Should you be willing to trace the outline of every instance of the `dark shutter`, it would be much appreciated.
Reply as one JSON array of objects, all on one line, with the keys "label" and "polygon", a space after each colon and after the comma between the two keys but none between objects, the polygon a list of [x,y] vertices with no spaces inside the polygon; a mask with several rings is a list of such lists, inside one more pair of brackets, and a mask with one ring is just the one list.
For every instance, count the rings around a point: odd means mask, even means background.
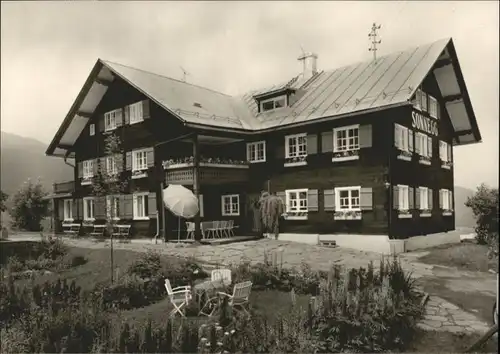
[{"label": "dark shutter", "polygon": [[154,166],[154,148],[153,147],[146,149],[147,151],[146,156],[147,154],[147,166],[150,167]]},{"label": "dark shutter", "polygon": [[143,100],[142,103],[143,115],[143,119],[149,119],[150,117],[150,101],[148,100]]},{"label": "dark shutter", "polygon": [[132,170],[132,152],[130,151],[128,152],[126,152],[126,170]]},{"label": "dark shutter", "polygon": [[361,210],[372,210],[373,208],[373,195],[372,188],[361,188],[360,199],[360,206]]},{"label": "dark shutter", "polygon": [[399,209],[399,187],[397,186],[393,186],[393,209]]},{"label": "dark shutter", "polygon": [[119,108],[115,114],[115,117],[116,127],[122,126],[123,124],[123,110],[121,107],[120,110]]},{"label": "dark shutter", "polygon": [[99,115],[98,118],[98,128],[99,132],[104,132],[105,128],[104,115]]},{"label": "dark shutter", "polygon": [[316,134],[308,134],[307,137],[307,153],[308,155],[317,154],[318,150],[318,135]]},{"label": "dark shutter", "polygon": [[410,210],[415,209],[415,204],[414,206],[415,201],[414,199],[415,191],[413,187],[409,187],[408,189],[409,197],[409,208]]},{"label": "dark shutter", "polygon": [[308,192],[308,211],[318,211],[318,190],[316,189],[309,189]]},{"label": "dark shutter", "polygon": [[106,217],[105,212],[105,208],[106,198],[101,196],[96,198],[95,199],[95,209],[94,214],[95,219],[105,219]]},{"label": "dark shutter", "polygon": [[447,147],[447,152],[448,162],[452,162],[453,161],[452,156],[452,147],[451,143],[446,145]]},{"label": "dark shutter", "polygon": [[366,125],[361,125],[359,128],[359,144],[360,148],[368,148],[372,147],[372,127],[371,123]]},{"label": "dark shutter", "polygon": [[335,209],[335,191],[332,189],[328,190],[324,190],[323,195],[324,193],[324,211],[334,211]]},{"label": "dark shutter", "polygon": [[73,199],[72,202],[72,218],[76,220],[79,219],[78,214],[78,210],[79,204],[78,206],[78,201],[77,199]]},{"label": "dark shutter", "polygon": [[148,200],[148,216],[151,218],[156,218],[157,205],[156,204],[156,193],[149,193]]},{"label": "dark shutter", "polygon": [[433,211],[433,190],[429,188],[428,191],[428,206],[429,210]]},{"label": "dark shutter", "polygon": [[83,178],[83,162],[78,162],[77,165],[77,172],[78,178]]},{"label": "dark shutter", "polygon": [[123,218],[126,219],[133,219],[133,195],[129,194],[125,195],[123,195],[123,209],[122,207],[123,213]]},{"label": "dark shutter", "polygon": [[325,153],[326,152],[333,152],[333,130],[329,130],[331,131],[323,132],[321,135],[321,152]]}]

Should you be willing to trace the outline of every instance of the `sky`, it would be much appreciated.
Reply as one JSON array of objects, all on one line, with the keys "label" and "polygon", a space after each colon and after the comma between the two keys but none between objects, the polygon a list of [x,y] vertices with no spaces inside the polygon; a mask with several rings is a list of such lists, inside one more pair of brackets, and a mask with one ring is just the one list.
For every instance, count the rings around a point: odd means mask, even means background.
[{"label": "sky", "polygon": [[191,2],[131,1],[121,2],[55,1],[51,2],[1,1],[1,130],[33,138],[48,144],[66,115],[97,59],[101,58],[180,79],[183,68],[189,73],[186,81],[230,94],[238,94],[286,80],[301,71],[301,64],[296,60],[302,49],[318,53],[318,69],[330,69],[370,59],[368,36],[373,22],[382,24],[380,55],[452,36],[483,139],[481,144],[464,146],[455,148],[455,184],[473,189],[482,182],[498,187],[499,79],[499,7],[497,1],[400,1],[321,2],[305,1]]}]

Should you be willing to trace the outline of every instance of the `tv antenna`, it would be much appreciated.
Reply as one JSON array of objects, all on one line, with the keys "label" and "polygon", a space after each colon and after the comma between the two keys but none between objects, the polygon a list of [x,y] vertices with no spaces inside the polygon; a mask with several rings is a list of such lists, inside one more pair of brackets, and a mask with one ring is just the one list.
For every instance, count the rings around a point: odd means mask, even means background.
[{"label": "tv antenna", "polygon": [[190,73],[185,70],[181,65],[180,67],[181,71],[182,69],[183,75],[182,81],[185,82],[186,82],[186,76],[190,75]]},{"label": "tv antenna", "polygon": [[378,49],[376,44],[381,44],[381,39],[377,40],[378,33],[377,32],[380,28],[381,30],[381,25],[378,25],[374,22],[372,26],[371,31],[368,35],[370,39],[371,43],[371,48],[370,46],[369,51],[373,52],[373,60],[375,61],[377,60],[376,53]]}]

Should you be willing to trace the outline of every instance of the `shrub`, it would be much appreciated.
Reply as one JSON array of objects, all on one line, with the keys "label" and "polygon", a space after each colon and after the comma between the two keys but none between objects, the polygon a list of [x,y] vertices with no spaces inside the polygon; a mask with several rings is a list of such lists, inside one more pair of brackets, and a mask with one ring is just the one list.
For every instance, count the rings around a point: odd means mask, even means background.
[{"label": "shrub", "polygon": [[17,191],[13,197],[12,207],[10,213],[13,219],[13,226],[16,228],[32,231],[41,231],[41,222],[45,217],[49,216],[49,200],[44,198],[46,194],[43,189],[42,185],[40,181],[34,183],[29,179],[22,187],[21,189]]},{"label": "shrub", "polygon": [[128,269],[127,273],[131,275],[135,275],[140,277],[144,279],[150,278],[154,275],[158,274],[161,268],[161,260],[160,255],[156,252],[150,250],[146,253],[141,255]]},{"label": "shrub", "polygon": [[276,239],[278,239],[279,233],[279,224],[281,217],[285,211],[285,206],[282,199],[274,195],[270,195],[266,192],[262,192],[261,196],[259,200],[260,212],[262,223],[265,232],[274,233]]},{"label": "shrub", "polygon": [[81,255],[76,255],[71,258],[71,262],[70,263],[71,267],[75,267],[86,264],[88,260],[83,256]]}]

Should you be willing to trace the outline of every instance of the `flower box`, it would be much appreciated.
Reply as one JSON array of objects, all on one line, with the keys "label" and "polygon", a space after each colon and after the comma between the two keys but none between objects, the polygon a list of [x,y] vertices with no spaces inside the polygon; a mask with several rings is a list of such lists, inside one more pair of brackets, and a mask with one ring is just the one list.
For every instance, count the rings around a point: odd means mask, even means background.
[{"label": "flower box", "polygon": [[307,165],[307,155],[303,155],[302,156],[286,158],[285,159],[284,167],[302,166]]},{"label": "flower box", "polygon": [[442,215],[445,216],[451,216],[453,214],[453,210],[443,210]]},{"label": "flower box", "polygon": [[346,151],[334,152],[333,155],[332,162],[338,162],[354,160],[358,160],[359,158],[359,150],[350,150]]},{"label": "flower box", "polygon": [[413,217],[412,213],[408,210],[399,210],[398,213],[398,218],[411,218]]},{"label": "flower box", "polygon": [[361,211],[336,211],[334,214],[334,219],[337,220],[360,220],[362,219],[362,215]]},{"label": "flower box", "polygon": [[420,213],[420,217],[431,217],[431,210],[425,209],[426,210],[421,210]]},{"label": "flower box", "polygon": [[421,156],[419,160],[419,163],[425,165],[429,165],[430,167],[431,163],[431,159],[429,157],[425,157]]},{"label": "flower box", "polygon": [[143,178],[148,176],[147,170],[135,170],[137,171],[132,171],[131,179],[138,179]]},{"label": "flower box", "polygon": [[445,169],[450,170],[453,165],[453,163],[448,161],[441,161],[441,168]]},{"label": "flower box", "polygon": [[[200,157],[199,166],[210,167],[233,168],[249,168],[248,161],[227,159],[213,158],[208,158]],[[194,166],[194,157],[185,157],[187,158],[173,159],[167,160],[162,163],[164,169],[174,169],[192,167]]]},{"label": "flower box", "polygon": [[397,159],[399,159],[405,161],[411,161],[412,159],[413,153],[411,153],[408,151],[399,150],[399,154],[397,155]]},{"label": "flower box", "polygon": [[92,181],[93,177],[84,177],[86,178],[82,178],[81,185],[91,185],[92,183]]},{"label": "flower box", "polygon": [[287,212],[283,214],[283,216],[285,219],[286,220],[307,220],[308,214],[307,212]]}]

